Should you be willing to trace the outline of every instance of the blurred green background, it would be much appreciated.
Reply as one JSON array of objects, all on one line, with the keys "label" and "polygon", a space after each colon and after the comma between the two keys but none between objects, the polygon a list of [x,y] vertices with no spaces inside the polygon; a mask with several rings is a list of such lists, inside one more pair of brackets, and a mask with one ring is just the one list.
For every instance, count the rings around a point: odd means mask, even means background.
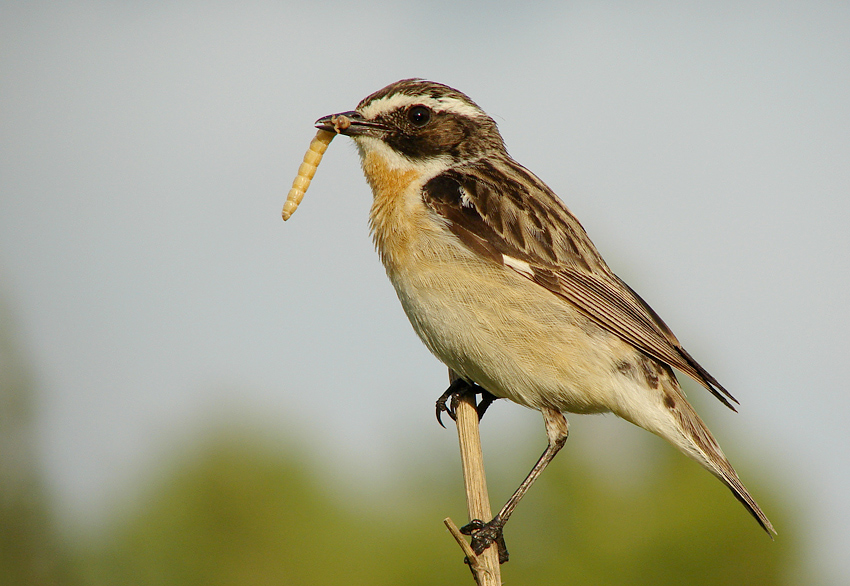
[{"label": "blurred green background", "polygon": [[[850,395],[843,366],[850,354],[850,229],[850,2],[579,2],[298,2],[294,0],[137,2],[125,0],[0,1],[0,302],[10,306],[0,313],[0,584],[295,583],[472,582],[440,520],[465,516],[455,434],[433,421],[433,404],[447,376],[413,334],[371,245],[366,220],[371,197],[351,141],[334,141],[297,216],[283,225],[280,208],[319,116],[352,108],[366,95],[401,77],[424,76],[462,89],[496,119],[512,155],[546,181],[578,217],[614,271],[646,299],[700,362],[742,401],[736,416],[695,386],[688,394],[780,534],[772,543],[721,484],[657,438],[612,417],[572,417],[569,444],[522,504],[506,530],[513,560],[505,567],[505,583],[850,584]],[[489,411],[482,430],[493,504],[504,502],[542,450],[546,439],[538,414],[500,401]]]},{"label": "blurred green background", "polygon": [[[33,383],[10,331],[4,331],[1,351],[0,454],[0,583],[6,586],[143,584],[152,586],[381,584],[473,584],[459,550],[441,522],[448,515],[460,524],[466,518],[458,456],[443,446],[420,446],[405,467],[392,474],[394,480],[369,493],[350,487],[342,476],[310,464],[317,456],[278,432],[243,420],[239,425],[211,425],[202,435],[162,456],[159,466],[144,472],[139,495],[114,508],[96,528],[59,527],[33,457]],[[661,443],[645,464],[651,468],[640,480],[602,473],[570,442],[519,507],[505,534],[512,558],[503,569],[504,584],[779,585],[818,583],[801,567],[801,520],[793,517],[793,503],[770,478],[748,478],[748,483],[781,532],[775,541],[770,540],[721,484],[695,464]],[[542,446],[543,437],[527,437],[513,454],[486,453],[493,502],[503,502]]]}]

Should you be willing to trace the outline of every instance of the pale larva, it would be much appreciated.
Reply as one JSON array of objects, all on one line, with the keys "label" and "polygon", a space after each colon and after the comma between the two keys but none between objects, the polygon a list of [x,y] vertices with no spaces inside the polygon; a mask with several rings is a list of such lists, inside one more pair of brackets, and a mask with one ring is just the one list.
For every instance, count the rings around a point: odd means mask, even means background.
[{"label": "pale larva", "polygon": [[[282,217],[284,221],[288,220],[295,211],[302,200],[308,188],[320,162],[328,146],[335,136],[334,132],[319,130],[310,145],[299,168],[282,210]],[[339,116],[332,120],[336,134],[350,127],[350,120],[344,116]]]}]

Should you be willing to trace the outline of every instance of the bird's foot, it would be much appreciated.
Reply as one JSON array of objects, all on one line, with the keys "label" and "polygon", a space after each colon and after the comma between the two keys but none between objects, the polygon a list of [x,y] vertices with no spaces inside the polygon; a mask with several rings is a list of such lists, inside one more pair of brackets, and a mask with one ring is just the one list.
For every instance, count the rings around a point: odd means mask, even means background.
[{"label": "bird's foot", "polygon": [[445,428],[441,418],[442,413],[447,413],[452,420],[456,422],[456,414],[453,407],[456,396],[460,393],[466,392],[465,381],[458,379],[453,381],[446,391],[436,400],[436,417],[440,425]]},{"label": "bird's foot", "polygon": [[487,524],[478,519],[474,519],[469,523],[460,528],[460,532],[466,535],[470,535],[472,539],[470,544],[474,552],[479,555],[492,544],[495,543],[498,551],[500,564],[506,563],[509,558],[509,554],[505,542],[503,534],[504,523],[498,515]]},{"label": "bird's foot", "polygon": [[455,379],[445,392],[440,396],[436,402],[436,417],[441,426],[445,427],[441,419],[442,413],[447,413],[452,420],[456,420],[456,416],[454,407],[456,399],[467,393],[480,394],[482,399],[477,404],[476,408],[480,422],[487,408],[498,398],[493,395],[475,383],[471,383],[462,379]]}]

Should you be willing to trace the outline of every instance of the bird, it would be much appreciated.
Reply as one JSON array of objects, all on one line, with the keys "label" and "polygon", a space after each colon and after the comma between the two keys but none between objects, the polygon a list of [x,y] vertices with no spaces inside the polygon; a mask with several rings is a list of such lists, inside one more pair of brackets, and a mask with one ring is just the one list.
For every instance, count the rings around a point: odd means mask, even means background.
[{"label": "bird", "polygon": [[355,109],[317,119],[316,128],[349,136],[356,146],[365,178],[374,193],[368,220],[375,247],[412,327],[427,348],[449,369],[452,384],[442,398],[461,391],[483,392],[485,405],[497,397],[542,412],[548,439],[547,448],[515,493],[491,520],[475,519],[461,530],[472,537],[472,549],[478,554],[495,542],[500,546],[500,561],[507,561],[502,529],[523,495],[565,443],[570,430],[564,414],[612,413],[664,439],[722,481],[770,536],[777,532],[739,478],[714,437],[686,399],[673,369],[692,377],[731,410],[738,401],[684,349],[672,331],[639,295],[611,271],[579,222],[553,190],[509,155],[495,121],[464,93],[446,85],[417,77],[394,82],[364,98]]}]

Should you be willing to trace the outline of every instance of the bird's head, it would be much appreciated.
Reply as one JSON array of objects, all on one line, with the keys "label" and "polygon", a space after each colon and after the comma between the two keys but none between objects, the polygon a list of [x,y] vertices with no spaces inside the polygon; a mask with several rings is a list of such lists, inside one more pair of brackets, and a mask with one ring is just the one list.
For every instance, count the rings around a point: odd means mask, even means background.
[{"label": "bird's head", "polygon": [[[455,163],[479,158],[493,152],[504,151],[504,144],[494,121],[465,94],[443,84],[419,79],[406,79],[394,83],[372,94],[361,101],[355,110],[322,117],[315,123],[318,128],[350,136],[355,140],[362,157],[371,152],[379,153],[387,160],[396,159],[400,165],[438,163],[448,166]],[[333,124],[341,115],[348,119],[345,125]]]}]

